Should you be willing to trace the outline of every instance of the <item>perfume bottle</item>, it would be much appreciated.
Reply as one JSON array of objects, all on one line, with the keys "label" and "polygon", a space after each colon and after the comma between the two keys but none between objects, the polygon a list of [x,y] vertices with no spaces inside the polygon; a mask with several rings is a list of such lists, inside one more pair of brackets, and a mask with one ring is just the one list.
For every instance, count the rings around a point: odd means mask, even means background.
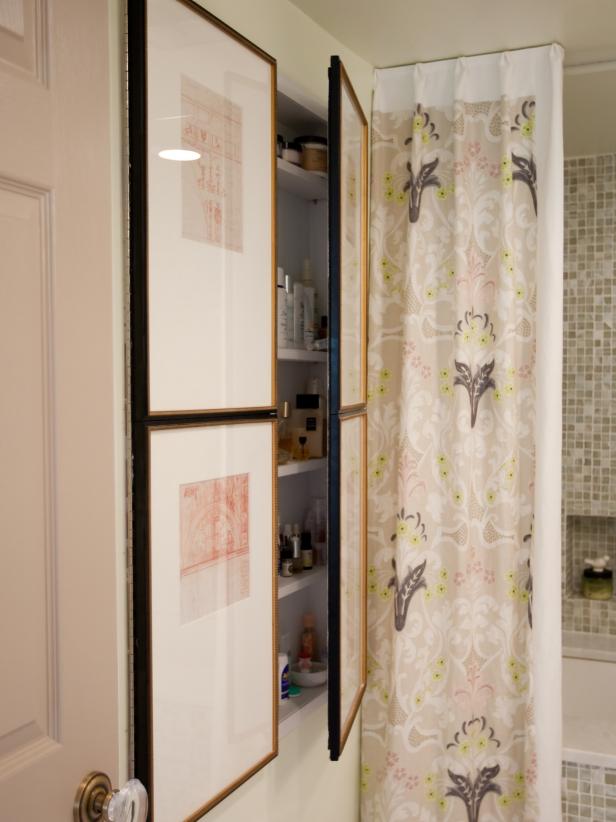
[{"label": "perfume bottle", "polygon": [[284,401],[280,413],[278,421],[278,464],[286,464],[291,458],[293,445],[292,434],[289,421],[290,413],[290,406],[288,401]]}]

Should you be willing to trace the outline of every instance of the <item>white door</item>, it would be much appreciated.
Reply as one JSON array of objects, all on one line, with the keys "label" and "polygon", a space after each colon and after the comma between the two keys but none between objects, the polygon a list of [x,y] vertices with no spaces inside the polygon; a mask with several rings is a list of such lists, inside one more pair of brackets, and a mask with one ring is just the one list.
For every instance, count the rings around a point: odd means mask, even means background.
[{"label": "white door", "polygon": [[0,819],[10,822],[69,822],[76,789],[85,772],[100,768],[116,783],[120,745],[118,714],[119,699],[116,561],[121,519],[121,430],[114,387],[114,349],[114,298],[112,277],[109,40],[108,4],[103,0],[0,0],[0,727]]}]

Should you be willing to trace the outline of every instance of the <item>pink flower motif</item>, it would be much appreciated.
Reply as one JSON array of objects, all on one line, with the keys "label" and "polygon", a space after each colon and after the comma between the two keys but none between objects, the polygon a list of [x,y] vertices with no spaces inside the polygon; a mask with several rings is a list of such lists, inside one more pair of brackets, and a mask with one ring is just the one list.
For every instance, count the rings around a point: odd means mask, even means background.
[{"label": "pink flower motif", "polygon": [[456,585],[460,585],[464,582],[465,576],[463,573],[458,571],[454,576],[454,582]]},{"label": "pink flower motif", "polygon": [[423,378],[426,379],[430,377],[431,375],[431,370],[430,366],[424,365],[423,365],[421,369],[421,373]]},{"label": "pink flower motif", "polygon": [[384,769],[380,769],[376,774],[376,778],[379,783],[382,782],[385,778],[386,772]]},{"label": "pink flower motif", "polygon": [[486,570],[484,572],[484,581],[487,583],[493,583],[495,580],[495,575],[494,571],[490,571]]},{"label": "pink flower motif", "polygon": [[500,166],[497,164],[490,164],[489,171],[490,176],[494,178],[498,177],[500,173]]},{"label": "pink flower motif", "polygon": [[409,776],[406,782],[406,788],[407,790],[411,790],[415,788],[419,783],[419,778],[416,776],[413,775]]},{"label": "pink flower motif", "polygon": [[408,341],[403,344],[403,354],[406,356],[410,356],[410,354],[414,352],[416,348],[416,345],[414,341]]},{"label": "pink flower motif", "polygon": [[402,768],[397,768],[394,772],[393,776],[396,781],[401,781],[405,778],[406,774],[406,769]]},{"label": "pink flower motif", "polygon": [[421,358],[419,356],[415,356],[411,358],[411,362],[412,366],[417,368],[420,366],[421,362]]},{"label": "pink flower motif", "polygon": [[468,144],[467,149],[468,154],[472,157],[477,157],[480,153],[481,148],[480,143],[475,141]]},{"label": "pink flower motif", "polygon": [[386,762],[388,767],[394,767],[398,763],[399,759],[399,755],[389,750],[386,754]]}]

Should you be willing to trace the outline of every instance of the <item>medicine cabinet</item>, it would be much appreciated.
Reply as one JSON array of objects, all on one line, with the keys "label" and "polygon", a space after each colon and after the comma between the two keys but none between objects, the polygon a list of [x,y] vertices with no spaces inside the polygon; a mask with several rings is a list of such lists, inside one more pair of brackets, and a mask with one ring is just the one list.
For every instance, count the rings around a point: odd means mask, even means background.
[{"label": "medicine cabinet", "polygon": [[[314,709],[327,704],[329,751],[333,761],[340,757],[360,704],[366,681],[366,427],[367,203],[367,124],[341,60],[333,56],[329,70],[329,106],[319,104],[279,77],[275,98],[276,132],[285,142],[281,153],[272,142],[272,168],[275,172],[275,254],[272,260],[271,348],[276,352],[274,402],[239,412],[232,408],[196,405],[194,410],[154,412],[150,404],[151,351],[162,345],[148,319],[148,272],[154,265],[152,198],[145,156],[154,156],[146,137],[148,94],[147,16],[132,11],[129,17],[129,66],[131,149],[131,352],[133,480],[133,531],[135,772],[156,799],[156,738],[153,731],[154,671],[157,638],[153,633],[155,601],[152,592],[152,567],[159,553],[172,549],[153,534],[158,525],[176,541],[177,521],[183,522],[171,488],[168,523],[156,506],[151,476],[156,467],[156,441],[164,443],[165,465],[175,465],[174,442],[185,442],[182,459],[192,459],[190,442],[205,442],[209,432],[227,425],[229,442],[236,435],[241,463],[240,432],[253,430],[267,444],[267,425],[274,439],[259,476],[274,475],[271,539],[260,531],[259,561],[273,566],[267,588],[273,591],[272,643],[274,652],[285,652],[300,681],[310,682],[291,698],[273,701],[274,731],[271,752],[210,800],[208,796],[187,818],[196,819],[276,755],[279,738],[324,713]],[[240,469],[233,468],[226,455],[209,479],[178,486],[191,492],[191,512],[200,498],[213,505],[207,494],[231,493],[229,483],[241,483]],[[257,48],[191,2],[182,3],[213,21],[222,31],[262,55]],[[233,608],[242,609],[241,580],[234,596],[223,601],[229,626],[233,627]],[[220,659],[221,643],[212,659],[209,677],[229,676],[230,666]],[[194,631],[219,605],[190,613],[189,630]],[[301,655],[304,620],[311,635],[313,659]],[[199,728],[187,723],[178,734],[208,736],[207,719]],[[165,333],[174,337],[169,321],[182,331],[181,303],[176,315],[166,319]],[[294,144],[299,140],[311,157],[301,165]],[[177,737],[177,745],[190,750],[194,740]],[[233,680],[234,693],[254,684]],[[173,376],[172,352],[161,351]],[[217,706],[208,703],[200,716],[213,715]],[[203,352],[203,374],[214,365]],[[163,111],[163,123],[182,118]],[[168,0],[155,0],[158,7],[168,9]],[[165,30],[158,27],[154,36],[165,39]],[[242,218],[248,226],[252,215],[246,210]],[[215,489],[192,488],[218,482]],[[179,617],[177,637],[185,630]],[[170,599],[169,614],[177,606]]]}]

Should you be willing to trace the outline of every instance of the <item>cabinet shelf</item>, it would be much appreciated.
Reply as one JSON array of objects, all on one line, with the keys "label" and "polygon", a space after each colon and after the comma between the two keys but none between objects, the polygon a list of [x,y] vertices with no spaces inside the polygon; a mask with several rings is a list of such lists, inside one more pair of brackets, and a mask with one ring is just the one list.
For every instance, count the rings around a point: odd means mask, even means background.
[{"label": "cabinet shelf", "polygon": [[326,579],[326,569],[323,565],[307,571],[304,571],[291,577],[278,577],[278,599],[281,599],[320,581]]},{"label": "cabinet shelf", "polygon": [[317,708],[327,703],[327,682],[325,684],[316,688],[304,688],[299,696],[284,701],[279,707],[279,737],[285,736],[298,726],[303,719],[311,712]]},{"label": "cabinet shelf", "polygon": [[301,349],[284,348],[278,350],[278,359],[282,361],[318,362],[327,362],[328,355],[328,351],[313,351]]},{"label": "cabinet shelf", "polygon": [[298,197],[310,200],[326,200],[328,195],[328,186],[327,175],[320,172],[311,172],[278,157],[277,162],[277,180],[279,187]]},{"label": "cabinet shelf", "polygon": [[324,457],[322,458],[317,458],[300,461],[292,461],[278,466],[278,478],[319,470],[325,467],[328,460]]}]

